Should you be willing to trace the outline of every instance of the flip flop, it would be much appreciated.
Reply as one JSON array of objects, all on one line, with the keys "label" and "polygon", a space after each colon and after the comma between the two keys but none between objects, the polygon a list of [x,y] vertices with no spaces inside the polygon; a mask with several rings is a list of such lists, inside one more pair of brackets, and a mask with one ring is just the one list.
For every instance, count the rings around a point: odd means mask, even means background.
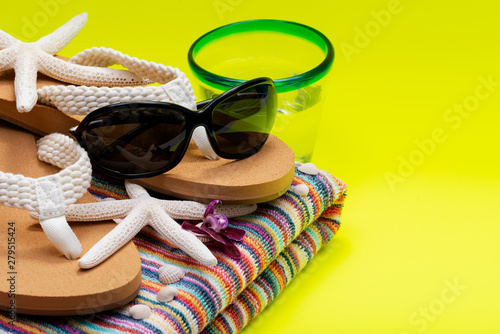
[{"label": "flip flop", "polygon": [[[251,204],[271,200],[280,196],[286,192],[293,180],[295,164],[293,151],[284,143],[271,134],[269,139],[258,153],[248,158],[239,160],[231,160],[221,159],[214,161],[205,158],[192,141],[181,163],[173,169],[161,175],[155,177],[133,181],[149,189],[174,197],[207,203],[215,199],[222,200],[224,204]],[[0,118],[13,123],[40,135],[56,132],[67,134],[70,128],[79,124],[83,116],[70,116],[53,107],[37,104],[29,113],[19,113],[16,108],[14,88],[14,73],[10,71],[0,76]],[[37,87],[53,86],[64,87],[64,83],[58,81],[39,74],[37,82]]]},{"label": "flip flop", "polygon": [[[0,309],[9,312],[40,315],[80,315],[98,312],[122,306],[134,299],[140,289],[141,281],[141,264],[138,252],[133,243],[128,243],[113,256],[99,266],[90,270],[80,269],[76,260],[70,261],[53,246],[37,221],[32,218],[27,210],[0,206],[1,225],[4,229],[0,243],[0,257],[5,260],[0,262],[0,271],[4,274],[0,284]],[[58,168],[38,160],[34,135],[13,125],[0,120],[0,171],[23,175],[35,178],[60,172]],[[71,223],[71,227],[79,240],[85,253],[104,236],[117,226],[113,220],[96,223]],[[90,203],[96,200],[87,192],[77,203]]]}]

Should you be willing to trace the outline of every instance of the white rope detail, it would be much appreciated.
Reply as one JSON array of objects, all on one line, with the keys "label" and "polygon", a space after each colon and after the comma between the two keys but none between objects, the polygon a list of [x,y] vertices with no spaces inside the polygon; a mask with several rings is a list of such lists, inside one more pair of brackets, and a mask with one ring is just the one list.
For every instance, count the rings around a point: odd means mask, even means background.
[{"label": "white rope detail", "polygon": [[[68,205],[72,204],[85,193],[90,184],[91,178],[91,166],[86,152],[75,142],[70,138],[61,134],[55,133],[42,138],[37,142],[38,150],[38,158],[43,161],[50,163],[64,169],[56,174],[60,180],[62,185],[64,205]],[[5,173],[0,171],[0,203],[7,206],[39,212],[39,204],[37,200],[35,187],[36,181],[47,177],[36,179],[19,174]]]},{"label": "white rope detail", "polygon": [[[191,84],[185,74],[176,68],[139,59],[109,48],[99,48],[95,47],[81,52],[70,59],[71,63],[87,66],[105,67],[116,64],[122,65],[136,75],[162,84],[161,86],[131,87],[100,87],[51,85],[38,89],[38,101],[43,104],[55,107],[64,113],[70,115],[86,115],[92,111],[110,104],[121,102],[148,101],[171,102],[185,107],[192,110],[196,110],[196,98]],[[193,139],[204,155],[213,161],[218,158],[211,146],[206,144],[209,140],[204,130],[202,135],[195,135]]]},{"label": "white rope detail", "polygon": [[[176,103],[192,109],[194,104],[189,96],[190,92],[186,90],[180,79],[174,79],[174,80],[162,86],[130,87],[101,87],[73,86],[75,85],[64,86],[60,85],[46,86],[38,90],[39,98],[39,102],[55,107],[64,113],[70,115],[86,115],[92,111],[114,103],[124,102],[145,101],[155,101]],[[167,94],[166,88],[175,89],[180,93],[177,95],[171,94]]]},{"label": "white rope detail", "polygon": [[85,194],[90,185],[92,177],[92,167],[86,151],[77,144],[74,140],[67,136],[58,133],[54,133],[40,139],[37,143],[38,153],[38,158],[43,161],[50,163],[62,169],[57,175],[59,176],[63,193],[64,205],[68,206]]},{"label": "white rope detail", "polygon": [[64,218],[64,213],[67,207],[72,204],[85,193],[90,185],[92,171],[90,161],[86,152],[72,139],[61,134],[54,133],[42,138],[37,142],[38,154],[39,159],[65,169],[56,174],[42,177],[36,179],[17,174],[0,172],[0,203],[10,207],[14,207],[38,213],[41,226],[49,239],[67,258],[72,259],[79,257],[81,253],[81,245]]}]

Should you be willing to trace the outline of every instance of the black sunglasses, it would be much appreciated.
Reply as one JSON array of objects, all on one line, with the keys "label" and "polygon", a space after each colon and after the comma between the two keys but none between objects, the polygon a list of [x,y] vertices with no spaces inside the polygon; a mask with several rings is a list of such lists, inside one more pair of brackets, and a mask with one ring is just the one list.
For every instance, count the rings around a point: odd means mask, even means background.
[{"label": "black sunglasses", "polygon": [[86,116],[77,128],[69,131],[88,153],[92,164],[105,173],[113,177],[128,179],[151,177],[161,174],[175,167],[182,159],[188,147],[194,129],[201,124],[206,128],[211,146],[220,157],[228,159],[241,159],[252,155],[259,151],[266,141],[273,126],[277,111],[277,95],[274,83],[270,78],[258,78],[246,82],[231,89],[211,100],[198,103],[198,111],[193,111],[179,105],[163,102],[131,102],[109,105],[94,111]]}]

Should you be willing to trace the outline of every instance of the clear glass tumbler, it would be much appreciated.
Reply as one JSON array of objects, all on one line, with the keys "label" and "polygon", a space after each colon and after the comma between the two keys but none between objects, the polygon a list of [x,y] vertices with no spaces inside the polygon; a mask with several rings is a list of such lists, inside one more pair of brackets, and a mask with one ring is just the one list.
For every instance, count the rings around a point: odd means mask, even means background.
[{"label": "clear glass tumbler", "polygon": [[295,22],[276,20],[253,20],[234,23],[214,29],[197,39],[189,49],[188,61],[196,80],[193,85],[199,100],[211,99],[214,94],[219,94],[247,80],[259,77],[269,77],[274,80],[278,94],[278,115],[272,133],[289,145],[294,152],[297,161],[308,163],[311,159],[321,118],[323,97],[325,90],[326,76],[332,65],[334,57],[334,49],[327,37],[316,29]]}]

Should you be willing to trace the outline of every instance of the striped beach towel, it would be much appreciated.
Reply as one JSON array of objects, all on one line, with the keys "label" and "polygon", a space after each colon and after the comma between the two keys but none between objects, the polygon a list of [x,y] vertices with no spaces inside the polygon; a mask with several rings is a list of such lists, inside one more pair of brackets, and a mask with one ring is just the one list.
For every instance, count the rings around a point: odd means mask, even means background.
[{"label": "striped beach towel", "polygon": [[[215,267],[202,266],[164,240],[150,227],[144,228],[133,240],[140,253],[142,268],[142,285],[138,296],[128,305],[114,310],[82,316],[58,317],[18,316],[14,327],[8,324],[9,319],[6,313],[0,313],[0,331],[19,333],[135,333],[139,334],[154,333],[237,333],[271,303],[295,276],[335,234],[339,228],[341,213],[346,194],[346,186],[327,172],[321,171],[316,175],[304,174],[296,169],[293,185],[304,184],[310,189],[306,196],[299,196],[290,190],[278,199],[258,205],[257,211],[249,215],[233,219],[233,226],[246,230],[245,238],[237,243],[242,255],[240,259],[233,259],[216,249],[212,249],[219,262]],[[164,263],[182,267],[186,272],[185,278],[173,284],[179,291],[179,295],[170,303],[161,303],[156,300],[156,294],[164,285],[158,281],[157,271]],[[102,197],[124,198],[125,192],[122,184],[111,182],[100,175],[94,175],[92,190],[95,196]],[[135,320],[128,315],[129,308],[136,304],[145,304],[151,306],[152,314],[144,320]]]}]

